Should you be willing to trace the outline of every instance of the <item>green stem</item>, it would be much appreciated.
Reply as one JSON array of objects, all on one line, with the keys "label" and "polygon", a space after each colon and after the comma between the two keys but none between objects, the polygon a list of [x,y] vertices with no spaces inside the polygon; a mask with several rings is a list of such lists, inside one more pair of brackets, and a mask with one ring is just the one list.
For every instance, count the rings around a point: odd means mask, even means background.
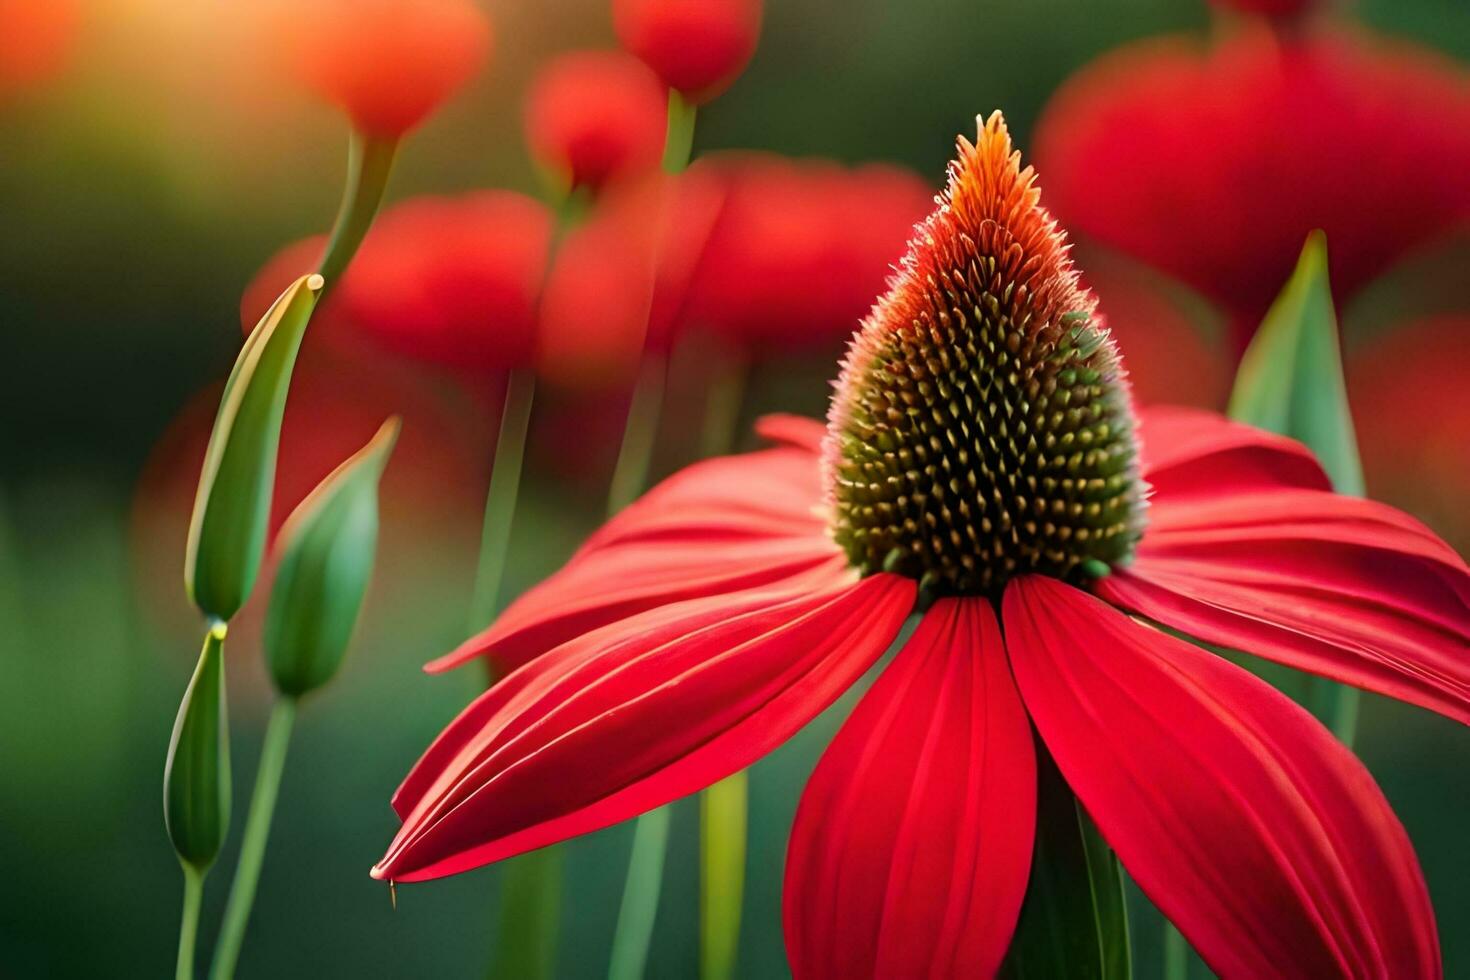
[{"label": "green stem", "polygon": [[612,516],[637,498],[646,485],[662,406],[667,365],[664,356],[650,352],[645,354],[633,392],[622,441],[610,486],[607,513]]},{"label": "green stem", "polygon": [[328,246],[317,271],[326,279],[324,290],[330,291],[356,254],[370,227],[381,203],[392,169],[398,146],[398,140],[364,136],[354,130],[350,139],[347,179],[341,204],[331,232]]},{"label": "green stem", "polygon": [[634,838],[627,877],[616,926],[609,969],[609,980],[639,980],[643,978],[658,908],[670,822],[670,811],[666,806],[641,815],[635,823]]},{"label": "green stem", "polygon": [[1170,922],[1165,919],[1163,938],[1163,966],[1162,970],[1163,980],[1187,980],[1189,971],[1188,956],[1188,946],[1179,930]]},{"label": "green stem", "polygon": [[1357,688],[1339,684],[1334,705],[1331,726],[1333,732],[1342,743],[1350,749],[1353,745],[1356,733],[1361,693]]},{"label": "green stem", "polygon": [[275,702],[266,731],[254,789],[243,833],[242,843],[210,974],[212,980],[226,980],[234,976],[246,931],[258,883],[297,709],[296,699],[282,695]]},{"label": "green stem", "polygon": [[697,112],[697,107],[684,99],[676,90],[670,89],[668,94],[666,139],[662,164],[663,171],[670,174],[680,173],[686,168],[691,157]]},{"label": "green stem", "polygon": [[184,878],[183,908],[180,927],[176,971],[176,980],[193,980],[197,930],[205,871],[197,868],[190,864],[181,862]]},{"label": "green stem", "polygon": [[[700,920],[700,968],[702,980],[727,980],[734,975],[740,929],[747,844],[748,778],[742,771],[706,789],[700,796],[701,829],[700,848],[701,915]],[[747,364],[734,354],[714,358],[715,372],[709,383],[701,443],[702,456],[729,454],[735,444],[747,375]]]},{"label": "green stem", "polygon": [[472,634],[484,629],[494,617],[498,607],[510,536],[520,486],[526,441],[535,390],[535,377],[530,369],[517,369],[510,373],[494,452],[493,467],[486,499],[480,549],[469,617],[468,631]]},{"label": "green stem", "polygon": [[736,442],[747,378],[748,366],[740,356],[731,352],[714,357],[713,375],[708,384],[706,410],[701,439],[701,453],[707,457],[731,453]]},{"label": "green stem", "polygon": [[701,819],[700,972],[701,980],[730,980],[734,975],[738,951],[747,843],[748,780],[743,770],[706,789],[700,796]]},{"label": "green stem", "polygon": [[[615,932],[609,970],[609,980],[642,980],[658,908],[671,814],[666,806],[641,815],[635,823],[633,847]],[[633,394],[624,434],[609,491],[608,512],[612,516],[636,498],[646,484],[662,405],[667,367],[664,356],[645,351]],[[668,121],[663,168],[670,175],[684,171],[691,156],[696,109],[671,88],[668,101]]]},{"label": "green stem", "polygon": [[544,980],[554,975],[562,874],[562,849],[558,846],[550,846],[517,857],[505,865],[502,882],[502,905],[499,940],[490,977],[523,980]]}]

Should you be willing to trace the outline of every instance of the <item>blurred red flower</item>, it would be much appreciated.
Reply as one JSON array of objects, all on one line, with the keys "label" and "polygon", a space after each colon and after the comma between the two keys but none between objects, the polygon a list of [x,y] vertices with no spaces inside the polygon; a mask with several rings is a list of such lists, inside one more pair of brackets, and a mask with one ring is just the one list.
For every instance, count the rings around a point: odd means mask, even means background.
[{"label": "blurred red flower", "polygon": [[1217,409],[1225,404],[1230,382],[1230,361],[1223,336],[1207,331],[1179,302],[1158,272],[1106,249],[1078,248],[1079,263],[1086,267],[1085,281],[1096,293],[1110,333],[1125,358],[1135,399],[1143,405],[1168,404]]},{"label": "blurred red flower", "polygon": [[362,133],[379,138],[396,138],[423,121],[477,72],[491,48],[491,24],[477,5],[467,0],[315,0],[308,4],[273,4],[268,13],[270,40],[286,56],[288,69],[323,98],[344,110]]},{"label": "blurred red flower", "polygon": [[676,338],[689,285],[724,201],[724,186],[697,168],[675,177],[653,172],[643,178],[610,186],[588,219],[564,238],[547,281],[541,312],[538,365],[543,376],[563,386],[585,389],[607,389],[628,383],[645,351],[667,355]]},{"label": "blurred red flower", "polygon": [[1233,10],[1249,14],[1257,14],[1280,18],[1289,18],[1299,16],[1326,5],[1326,0],[1209,0],[1213,5],[1220,8]]},{"label": "blurred red flower", "polygon": [[721,94],[745,68],[755,50],[762,17],[762,0],[612,0],[614,27],[623,46],[646,63],[669,86],[697,105]]},{"label": "blurred red flower", "polygon": [[[510,191],[480,191],[456,197],[418,197],[385,210],[344,278],[330,297],[312,330],[330,337],[336,346],[359,346],[362,337],[396,354],[474,374],[502,371],[531,364],[535,343],[536,308],[550,244],[552,218],[545,207],[531,198]],[[247,290],[242,305],[242,322],[248,331],[280,291],[294,277],[315,266],[325,240],[320,235],[288,246],[267,263]]]},{"label": "blurred red flower", "polygon": [[1346,367],[1350,398],[1356,409],[1355,424],[1370,493],[1376,498],[1392,502],[1428,522],[1463,554],[1470,554],[1470,515],[1464,502],[1470,498],[1470,455],[1467,451],[1467,436],[1470,432],[1470,388],[1466,382],[1466,365],[1470,363],[1470,315],[1442,315],[1395,327],[1349,349]]},{"label": "blurred red flower", "polygon": [[696,165],[725,184],[725,202],[692,283],[684,316],[689,325],[710,329],[750,356],[833,347],[851,335],[901,256],[915,225],[932,207],[933,193],[917,175],[888,165],[876,164],[850,169],[825,161],[796,161],[768,155],[743,154],[712,157]]},{"label": "blurred red flower", "polygon": [[678,177],[658,175],[614,188],[586,224],[565,239],[548,282],[542,322],[543,372],[577,385],[605,378],[627,378],[644,349],[666,353],[680,334],[691,329],[709,330],[751,359],[776,353],[833,348],[851,334],[901,254],[914,225],[932,205],[932,194],[917,176],[885,164],[848,169],[828,161],[796,161],[772,155],[741,153],[703,158]]},{"label": "blurred red flower", "polygon": [[78,12],[72,0],[0,0],[0,99],[54,77],[64,65],[78,27]]},{"label": "blurred red flower", "polygon": [[655,169],[663,152],[666,124],[666,90],[655,75],[637,59],[617,51],[585,51],[565,54],[550,61],[534,79],[525,106],[526,140],[535,159],[571,187],[586,186],[596,191],[613,178]]},{"label": "blurred red flower", "polygon": [[1284,41],[1263,26],[1245,27],[1214,48],[1180,36],[1151,40],[1113,51],[1072,77],[1055,96],[1037,128],[1037,157],[1059,216],[1087,237],[1120,249],[1184,281],[1231,314],[1234,346],[1242,348],[1294,266],[1307,232],[1321,227],[1330,241],[1332,284],[1341,303],[1409,253],[1467,225],[1470,211],[1470,79],[1457,65],[1421,47],[1346,33],[1312,32]]}]

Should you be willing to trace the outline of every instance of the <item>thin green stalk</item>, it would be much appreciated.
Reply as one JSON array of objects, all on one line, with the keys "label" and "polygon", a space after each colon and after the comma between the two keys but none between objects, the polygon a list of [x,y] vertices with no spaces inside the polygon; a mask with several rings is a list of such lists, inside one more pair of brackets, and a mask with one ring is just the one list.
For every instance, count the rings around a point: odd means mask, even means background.
[{"label": "thin green stalk", "polygon": [[498,608],[512,525],[521,481],[526,441],[535,390],[535,375],[530,369],[517,369],[509,374],[486,500],[480,548],[468,624],[470,633],[478,632],[492,620]]},{"label": "thin green stalk", "polygon": [[326,279],[325,290],[330,291],[356,254],[372,223],[382,200],[392,169],[398,146],[398,140],[367,137],[355,131],[350,137],[347,179],[341,204],[331,232],[328,246],[317,271]]},{"label": "thin green stalk", "polygon": [[666,138],[662,166],[665,173],[676,174],[682,172],[687,166],[691,156],[698,107],[686,101],[676,90],[670,89],[668,98]]},{"label": "thin green stalk", "polygon": [[1187,980],[1189,971],[1188,954],[1188,946],[1182,935],[1170,921],[1164,919],[1163,948],[1163,966],[1162,970],[1163,980]]},{"label": "thin green stalk", "polygon": [[[700,971],[702,980],[728,980],[733,976],[738,952],[747,846],[748,778],[742,771],[706,789],[700,796]],[[735,444],[747,377],[747,364],[734,354],[715,358],[715,373],[709,384],[701,444],[703,456],[728,454]]]},{"label": "thin green stalk", "polygon": [[297,709],[296,698],[281,696],[276,700],[267,726],[255,784],[243,833],[242,843],[210,974],[212,980],[228,980],[234,976],[246,931],[258,883]]},{"label": "thin green stalk", "polygon": [[205,871],[186,863],[181,862],[184,878],[183,908],[179,936],[176,971],[176,980],[193,980],[197,930]]},{"label": "thin green stalk", "polygon": [[634,840],[614,938],[609,969],[609,980],[639,980],[643,978],[658,908],[670,823],[670,811],[667,806],[641,815],[635,823]]},{"label": "thin green stalk", "polygon": [[1341,742],[1350,749],[1354,745],[1357,726],[1361,693],[1359,689],[1339,683],[1331,723],[1332,731]]},{"label": "thin green stalk", "polygon": [[632,396],[623,437],[609,490],[608,516],[615,514],[637,498],[646,485],[662,406],[667,366],[665,357],[650,353],[644,356]]},{"label": "thin green stalk", "polygon": [[[636,820],[633,847],[615,932],[609,976],[611,980],[637,980],[642,977],[659,901],[670,816],[666,807],[647,812]],[[637,497],[646,483],[662,404],[666,364],[661,356],[647,355],[640,369],[609,493],[608,516],[614,515]]]},{"label": "thin green stalk", "polygon": [[748,369],[747,363],[737,354],[730,352],[721,354],[714,359],[714,373],[708,385],[706,409],[701,438],[701,452],[704,457],[731,453],[735,445],[744,398]]},{"label": "thin green stalk", "polygon": [[701,795],[700,977],[704,980],[730,980],[734,975],[738,951],[747,845],[748,775],[741,771],[706,789]]},{"label": "thin green stalk", "polygon": [[502,882],[502,906],[499,939],[489,977],[537,980],[554,976],[560,908],[562,872],[562,849],[558,846],[550,846],[519,856],[505,864]]}]

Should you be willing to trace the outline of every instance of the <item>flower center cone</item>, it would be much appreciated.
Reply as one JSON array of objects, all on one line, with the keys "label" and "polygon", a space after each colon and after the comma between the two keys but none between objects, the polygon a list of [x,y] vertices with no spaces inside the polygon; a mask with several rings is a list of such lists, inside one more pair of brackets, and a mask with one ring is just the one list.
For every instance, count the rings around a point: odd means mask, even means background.
[{"label": "flower center cone", "polygon": [[1126,373],[1091,293],[1080,287],[1064,236],[1041,203],[1032,168],[1023,169],[999,112],[982,126],[975,146],[962,139],[938,210],[918,228],[898,273],[856,334],[843,365],[829,416],[825,458],[834,538],[861,572],[892,571],[916,578],[933,595],[995,595],[1017,574],[1038,573],[1081,583],[1130,558],[1144,526],[1146,485],[1139,476],[1134,419]]}]

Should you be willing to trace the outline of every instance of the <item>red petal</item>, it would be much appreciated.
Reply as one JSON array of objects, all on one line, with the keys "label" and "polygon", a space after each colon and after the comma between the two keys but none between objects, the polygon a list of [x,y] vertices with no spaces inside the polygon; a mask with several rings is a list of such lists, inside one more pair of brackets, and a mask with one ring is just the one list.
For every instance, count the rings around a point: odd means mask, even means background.
[{"label": "red petal", "polygon": [[848,719],[815,771],[798,808],[788,859],[784,899],[785,930],[793,975],[798,978],[919,977],[976,977],[993,975],[1007,951],[1027,885],[1035,826],[1036,772],[1030,728],[1008,668],[995,615],[985,601],[964,599],[940,601]]},{"label": "red petal", "polygon": [[660,608],[579,638],[529,663],[486,692],[443,732],[404,782],[393,802],[406,821],[373,876],[411,882],[456,873],[613,824],[692,793],[752,763],[828,706],[882,654],[911,608],[916,590],[912,580],[878,574],[860,582],[795,598],[776,592],[712,597]]},{"label": "red petal", "polygon": [[824,495],[818,459],[811,451],[789,447],[777,448],[707,460],[690,466],[664,481],[608,522],[588,540],[587,549],[617,540],[671,538],[687,541],[770,535],[825,533],[825,519],[820,511]]},{"label": "red petal", "polygon": [[1228,487],[1233,490],[1264,489],[1279,485],[1324,490],[1330,489],[1330,483],[1310,451],[1296,441],[1229,420],[1213,412],[1179,407],[1144,408],[1138,413],[1143,475],[1158,493],[1176,497]]},{"label": "red petal", "polygon": [[1180,929],[1215,971],[1223,976],[1436,977],[1441,974],[1433,911],[1409,839],[1366,769],[1308,713],[1263,682],[1225,660],[1131,620],[1095,598],[1054,580],[1030,576],[1014,582],[1003,597],[1007,647],[1027,709],[1065,777],[1141,888]]},{"label": "red petal", "polygon": [[1110,601],[1206,641],[1241,650],[1425,707],[1470,724],[1470,574],[1460,557],[1415,521],[1382,504],[1317,491],[1280,490],[1269,493],[1229,495],[1179,502],[1159,497],[1134,563],[1097,583],[1096,592]]},{"label": "red petal", "polygon": [[486,630],[425,667],[432,673],[450,669],[479,656],[493,656],[504,673],[571,638],[660,605],[785,581],[812,573],[830,583],[850,576],[815,509],[820,498],[816,457],[803,450],[785,448],[711,460],[693,465],[658,486],[603,526],[562,570],[519,598]]},{"label": "red petal", "polygon": [[756,420],[754,429],[761,438],[772,443],[804,449],[812,453],[819,453],[827,430],[825,423],[803,416],[784,413],[775,413],[762,416]]}]

